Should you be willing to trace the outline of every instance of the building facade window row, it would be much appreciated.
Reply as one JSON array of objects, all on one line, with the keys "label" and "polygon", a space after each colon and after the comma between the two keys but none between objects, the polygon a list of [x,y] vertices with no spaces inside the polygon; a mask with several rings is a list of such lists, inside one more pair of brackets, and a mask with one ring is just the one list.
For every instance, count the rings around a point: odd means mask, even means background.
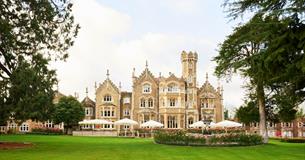
[{"label": "building facade window row", "polygon": [[154,100],[151,98],[145,99],[147,98],[141,98],[140,101],[140,107],[143,108],[148,108],[146,107],[150,108],[154,107]]}]

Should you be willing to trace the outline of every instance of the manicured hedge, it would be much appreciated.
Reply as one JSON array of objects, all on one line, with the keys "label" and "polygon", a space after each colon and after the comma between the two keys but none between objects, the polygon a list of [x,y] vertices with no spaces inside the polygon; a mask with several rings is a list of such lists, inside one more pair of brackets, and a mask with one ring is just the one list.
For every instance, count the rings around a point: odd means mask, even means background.
[{"label": "manicured hedge", "polygon": [[63,133],[64,132],[60,129],[56,128],[34,128],[33,127],[32,132],[28,132],[27,134],[32,134],[47,135],[62,135]]},{"label": "manicured hedge", "polygon": [[279,141],[283,142],[294,143],[305,143],[305,138],[283,138]]},{"label": "manicured hedge", "polygon": [[183,145],[189,145],[193,146],[197,145],[204,146],[202,145],[210,146],[214,146],[218,145],[222,146],[235,145],[241,146],[242,145],[255,145],[262,144],[262,137],[256,134],[234,133],[225,134],[209,135],[196,134],[192,133],[188,133],[185,131],[180,130],[172,131],[164,131],[160,130],[155,132],[154,139],[156,143],[164,144]]}]

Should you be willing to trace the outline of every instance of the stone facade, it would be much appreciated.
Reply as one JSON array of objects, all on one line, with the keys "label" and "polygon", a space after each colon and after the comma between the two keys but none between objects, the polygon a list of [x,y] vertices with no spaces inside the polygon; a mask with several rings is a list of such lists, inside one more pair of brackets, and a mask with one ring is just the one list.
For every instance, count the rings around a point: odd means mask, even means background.
[{"label": "stone facade", "polygon": [[[305,118],[298,118],[290,122],[283,122],[275,123],[267,122],[267,126],[268,134],[269,137],[305,137]],[[251,123],[247,130],[248,131],[252,133],[259,133],[259,123]]]},{"label": "stone facade", "polygon": [[[200,120],[207,120],[215,122],[223,121],[223,116],[222,91],[219,86],[215,89],[209,82],[207,77],[205,82],[201,88],[197,87],[197,66],[198,54],[196,53],[182,51],[181,55],[182,71],[182,76],[178,77],[171,73],[170,73],[168,77],[161,76],[155,77],[150,71],[147,64],[143,72],[137,77],[133,69],[132,78],[132,92],[121,91],[121,87],[117,87],[109,78],[109,73],[107,70],[107,78],[103,83],[99,85],[96,91],[95,118],[99,119],[103,119],[111,121],[115,121],[124,118],[129,118],[135,120],[141,124],[149,120],[153,120],[158,121],[164,124],[164,128],[171,128],[173,129],[186,128],[193,123]],[[115,126],[100,126],[103,128],[116,129]]]}]

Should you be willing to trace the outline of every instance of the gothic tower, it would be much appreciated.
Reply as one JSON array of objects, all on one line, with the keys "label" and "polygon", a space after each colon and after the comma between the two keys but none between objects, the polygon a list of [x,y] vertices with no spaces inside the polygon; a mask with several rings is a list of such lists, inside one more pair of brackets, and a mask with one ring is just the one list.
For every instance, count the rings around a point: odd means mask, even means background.
[{"label": "gothic tower", "polygon": [[186,84],[186,111],[187,117],[192,118],[195,120],[198,120],[199,116],[198,117],[197,98],[197,85],[196,87],[197,81],[197,73],[196,75],[197,66],[198,54],[195,52],[190,52],[188,53],[184,51],[181,53],[182,71],[182,76],[185,80]]}]

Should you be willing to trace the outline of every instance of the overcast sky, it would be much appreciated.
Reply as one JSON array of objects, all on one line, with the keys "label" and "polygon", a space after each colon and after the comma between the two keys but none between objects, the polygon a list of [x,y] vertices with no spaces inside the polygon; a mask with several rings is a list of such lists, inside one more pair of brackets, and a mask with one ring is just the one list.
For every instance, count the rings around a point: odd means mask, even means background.
[{"label": "overcast sky", "polygon": [[[94,99],[94,82],[102,83],[106,77],[106,70],[110,69],[110,77],[117,86],[121,81],[123,90],[131,91],[132,82],[131,79],[132,68],[136,68],[136,74],[139,75],[144,69],[146,59],[148,62],[149,68],[155,76],[158,76],[160,71],[166,77],[171,71],[177,76],[181,76],[181,68],[180,55],[182,50],[191,51],[195,51],[198,53],[197,76],[198,84],[201,86],[205,80],[205,73],[209,72],[209,81],[217,88],[217,78],[213,75],[215,63],[210,60],[217,55],[217,46],[225,39],[226,35],[231,34],[233,27],[241,21],[230,22],[221,6],[224,0],[116,0],[75,0],[73,11],[76,22],[80,24],[81,28],[78,36],[73,47],[69,51],[69,57],[66,62],[57,62],[51,65],[57,69],[58,77],[60,81],[59,86],[60,91],[67,95],[73,95],[76,91],[80,96],[81,101],[85,95],[85,88],[89,87],[89,94],[90,98]],[[243,102],[244,95],[243,82],[241,78],[236,76],[227,84],[224,79],[220,81],[224,88],[224,104],[226,108],[231,108],[240,106]]]}]

